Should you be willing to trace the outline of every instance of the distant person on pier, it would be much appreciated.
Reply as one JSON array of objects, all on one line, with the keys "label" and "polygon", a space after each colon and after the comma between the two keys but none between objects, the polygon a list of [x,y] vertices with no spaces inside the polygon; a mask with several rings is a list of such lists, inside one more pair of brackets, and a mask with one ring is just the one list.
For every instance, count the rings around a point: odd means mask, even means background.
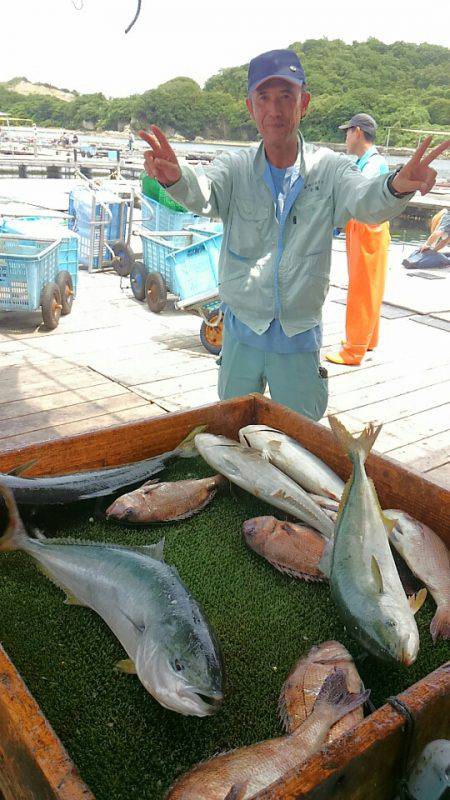
[{"label": "distant person on pier", "polygon": [[75,145],[79,142],[78,137],[76,133],[74,133],[71,141],[72,145]]},{"label": "distant person on pier", "polygon": [[[390,239],[389,222],[385,221],[378,224],[367,224],[356,219],[350,219],[345,227],[348,267],[348,288],[346,314],[346,337],[339,352],[334,354],[327,354],[326,359],[333,363],[355,366],[360,364],[368,350],[374,350],[378,343],[381,306],[385,287]],[[365,178],[370,178],[387,174],[389,170],[387,163],[374,144],[377,126],[375,120],[369,114],[357,113],[348,122],[338,127],[346,132],[346,148],[348,154],[357,156],[356,165]]]},{"label": "distant person on pier", "polygon": [[450,209],[444,208],[434,216],[431,222],[431,232],[426,242],[419,248],[423,251],[428,250],[434,250],[437,252],[450,245]]},{"label": "distant person on pier", "polygon": [[129,152],[133,152],[135,138],[131,130],[129,131],[128,140],[128,148]]},{"label": "distant person on pier", "polygon": [[428,165],[450,145],[450,140],[426,154],[431,138],[427,138],[403,167],[395,172],[367,179],[349,159],[328,149],[306,143],[297,130],[310,102],[303,65],[293,50],[274,50],[255,57],[249,64],[246,106],[263,139],[258,148],[250,147],[220,154],[201,174],[188,164],[181,165],[163,132],[153,124],[149,133],[139,132],[150,148],[145,152],[145,168],[149,176],[158,180],[178,202],[197,214],[223,219],[224,232],[219,264],[219,291],[225,315],[218,388],[221,400],[269,389],[273,399],[317,421],[326,411],[328,396],[327,370],[320,366],[319,352],[322,338],[322,310],[329,284],[333,227],[343,227],[352,218],[375,226],[401,213],[416,190],[425,195],[435,184],[436,172]]}]

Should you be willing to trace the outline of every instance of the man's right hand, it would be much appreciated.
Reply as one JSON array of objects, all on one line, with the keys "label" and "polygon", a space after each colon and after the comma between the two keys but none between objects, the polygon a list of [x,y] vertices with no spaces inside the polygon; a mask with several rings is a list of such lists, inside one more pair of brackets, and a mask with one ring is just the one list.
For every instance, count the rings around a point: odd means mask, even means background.
[{"label": "man's right hand", "polygon": [[143,140],[149,144],[151,149],[145,151],[144,156],[144,164],[147,174],[162,184],[169,186],[177,182],[181,177],[181,170],[176,156],[167,139],[164,134],[156,125],[152,125],[151,128],[152,133],[148,133],[143,130],[139,131],[139,135]]}]

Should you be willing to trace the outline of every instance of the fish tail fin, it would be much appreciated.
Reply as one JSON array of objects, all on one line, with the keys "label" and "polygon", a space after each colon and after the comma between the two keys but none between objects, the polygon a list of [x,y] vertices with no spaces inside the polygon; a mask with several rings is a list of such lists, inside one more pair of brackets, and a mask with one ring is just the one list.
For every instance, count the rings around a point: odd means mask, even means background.
[{"label": "fish tail fin", "polygon": [[368,698],[371,690],[355,693],[348,692],[346,678],[346,674],[344,670],[336,668],[325,680],[318,695],[313,709],[328,706],[332,717],[332,724],[334,724],[344,716],[364,703]]},{"label": "fish tail fin", "polygon": [[244,782],[246,783],[234,784],[224,798],[224,800],[244,800],[248,785],[248,781]]},{"label": "fish tail fin", "polygon": [[7,510],[8,520],[6,528],[4,532],[0,537],[0,552],[14,551],[20,549],[28,537],[21,519],[19,513],[14,497],[10,489],[0,484],[0,497],[3,498]]},{"label": "fish tail fin", "polygon": [[189,458],[197,456],[198,452],[195,446],[195,435],[202,433],[207,429],[207,425],[201,425],[193,429],[180,443],[173,452],[176,456],[183,458]]},{"label": "fish tail fin", "polygon": [[359,435],[355,436],[348,431],[342,423],[334,416],[330,416],[329,420],[331,428],[335,437],[343,450],[350,456],[353,454],[360,454],[364,463],[383,425],[377,426],[370,422]]},{"label": "fish tail fin", "polygon": [[437,638],[450,639],[450,604],[442,605],[438,607],[430,625],[430,631],[434,642],[436,642]]}]

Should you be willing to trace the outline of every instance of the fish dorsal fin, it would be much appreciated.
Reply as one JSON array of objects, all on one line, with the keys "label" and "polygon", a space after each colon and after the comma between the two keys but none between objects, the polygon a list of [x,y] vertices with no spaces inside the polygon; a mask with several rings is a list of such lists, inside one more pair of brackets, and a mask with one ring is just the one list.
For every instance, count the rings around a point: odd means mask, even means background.
[{"label": "fish dorsal fin", "polygon": [[419,609],[420,609],[425,601],[427,596],[427,592],[426,588],[422,588],[420,591],[413,595],[408,598],[408,602],[411,610],[415,615]]},{"label": "fish dorsal fin", "polygon": [[368,477],[368,481],[372,490],[373,495],[376,501],[376,504],[379,510],[382,520],[387,532],[388,538],[397,524],[397,519],[393,519],[392,517],[386,515],[381,507],[375,485],[372,479]]},{"label": "fish dorsal fin", "polygon": [[149,481],[148,481],[139,488],[141,489],[136,491],[141,491],[146,495],[151,493],[160,483],[161,482],[157,479],[153,479]]},{"label": "fish dorsal fin", "polygon": [[352,484],[353,483],[354,474],[352,470],[352,473],[349,479],[346,483],[339,503],[335,525],[335,530],[337,531],[340,520],[341,517],[348,499]]},{"label": "fish dorsal fin", "polygon": [[85,603],[75,596],[71,591],[64,589],[65,592],[66,590],[66,597],[64,601],[65,605],[70,605],[85,606]]},{"label": "fish dorsal fin", "polygon": [[38,463],[39,459],[34,459],[17,466],[10,470],[7,474],[11,476],[19,476],[26,472]]},{"label": "fish dorsal fin", "polygon": [[391,535],[397,524],[397,519],[394,519],[387,517],[383,512],[382,515],[383,522],[387,531],[388,537]]},{"label": "fish dorsal fin", "polygon": [[135,546],[128,548],[136,552],[144,554],[149,556],[156,560],[164,561],[164,550],[165,538],[163,537],[160,541],[154,544]]},{"label": "fish dorsal fin", "polygon": [[136,674],[137,672],[135,664],[132,659],[129,658],[118,661],[116,664],[116,669],[126,674]]},{"label": "fish dorsal fin", "polygon": [[377,593],[383,593],[384,589],[382,576],[379,564],[375,556],[372,554],[371,563],[371,571]]}]

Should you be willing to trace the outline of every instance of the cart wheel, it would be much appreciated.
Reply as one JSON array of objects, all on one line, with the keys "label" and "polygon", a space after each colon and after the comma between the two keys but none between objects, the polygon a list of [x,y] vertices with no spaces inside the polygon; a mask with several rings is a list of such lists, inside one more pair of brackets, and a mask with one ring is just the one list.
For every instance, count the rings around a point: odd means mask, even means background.
[{"label": "cart wheel", "polygon": [[133,251],[129,245],[123,241],[120,240],[110,244],[110,246],[114,254],[111,265],[120,277],[127,277],[130,273],[135,261],[135,257]]},{"label": "cart wheel", "polygon": [[162,276],[159,272],[149,273],[145,282],[145,294],[148,306],[151,311],[155,313],[160,313],[165,307],[167,299],[167,290]]},{"label": "cart wheel", "polygon": [[220,314],[221,314],[220,310],[211,311],[208,317],[208,322],[203,321],[200,330],[200,339],[203,346],[208,352],[214,355],[219,355],[222,348],[223,328],[223,320],[216,324]]},{"label": "cart wheel", "polygon": [[130,274],[130,283],[133,294],[136,299],[140,301],[145,301],[146,293],[145,285],[148,274],[148,272],[142,261],[135,261]]},{"label": "cart wheel", "polygon": [[55,329],[58,325],[61,313],[62,306],[61,301],[61,295],[59,287],[55,282],[50,282],[45,284],[41,293],[41,303],[43,320],[45,327],[49,330]]},{"label": "cart wheel", "polygon": [[72,277],[68,271],[62,270],[57,275],[55,281],[60,291],[61,299],[61,315],[67,315],[71,312],[74,299],[74,295]]}]

